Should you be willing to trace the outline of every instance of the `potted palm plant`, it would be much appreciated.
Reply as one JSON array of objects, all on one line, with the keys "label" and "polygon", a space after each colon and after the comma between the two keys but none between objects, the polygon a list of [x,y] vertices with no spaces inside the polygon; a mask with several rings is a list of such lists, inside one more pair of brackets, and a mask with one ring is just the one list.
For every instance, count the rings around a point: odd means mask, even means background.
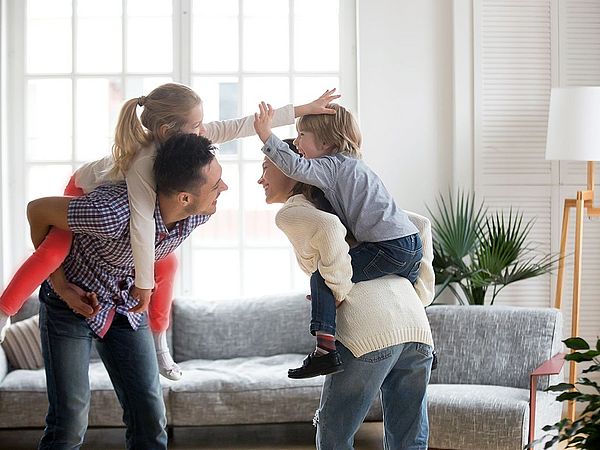
[{"label": "potted palm plant", "polygon": [[524,221],[522,213],[511,209],[507,213],[497,212],[489,214],[483,202],[476,204],[473,193],[460,192],[455,196],[451,193],[437,197],[435,212],[428,208],[432,221],[434,259],[433,263],[438,290],[436,298],[445,290],[449,289],[461,304],[483,305],[489,292],[492,305],[501,290],[510,284],[545,274],[549,272],[557,259],[551,255],[536,255],[528,241],[528,236],[534,221]]}]

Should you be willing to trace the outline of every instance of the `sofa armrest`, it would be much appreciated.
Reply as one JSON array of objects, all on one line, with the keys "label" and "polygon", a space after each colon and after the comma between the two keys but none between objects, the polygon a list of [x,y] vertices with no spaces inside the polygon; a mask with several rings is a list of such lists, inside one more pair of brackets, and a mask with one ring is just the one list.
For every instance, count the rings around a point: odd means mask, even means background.
[{"label": "sofa armrest", "polygon": [[545,361],[530,374],[530,394],[529,417],[529,437],[528,441],[529,445],[533,441],[535,430],[535,417],[536,403],[537,381],[540,376],[549,375],[555,375],[561,372],[564,365],[566,353],[558,353],[549,359]]},{"label": "sofa armrest", "polygon": [[8,362],[6,354],[3,349],[1,345],[0,346],[0,382],[1,384],[8,372]]}]

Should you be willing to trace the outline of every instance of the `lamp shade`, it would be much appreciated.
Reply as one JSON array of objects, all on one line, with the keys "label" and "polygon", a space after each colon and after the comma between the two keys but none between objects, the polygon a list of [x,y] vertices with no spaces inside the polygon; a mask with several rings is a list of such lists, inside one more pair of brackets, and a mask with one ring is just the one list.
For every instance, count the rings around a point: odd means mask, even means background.
[{"label": "lamp shade", "polygon": [[553,88],[551,94],[546,145],[546,159],[555,160],[596,161],[600,160],[600,87],[570,87],[568,88]]}]

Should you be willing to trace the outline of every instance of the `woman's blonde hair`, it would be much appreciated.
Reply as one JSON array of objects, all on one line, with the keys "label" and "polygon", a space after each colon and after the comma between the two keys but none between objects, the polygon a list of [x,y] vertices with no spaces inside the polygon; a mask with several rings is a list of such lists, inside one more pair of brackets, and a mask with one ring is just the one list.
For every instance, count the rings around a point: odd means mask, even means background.
[{"label": "woman's blonde hair", "polygon": [[342,106],[337,104],[328,104],[327,107],[336,110],[335,114],[306,115],[299,118],[297,124],[298,130],[312,132],[317,140],[333,147],[333,153],[342,153],[354,158],[361,158],[362,154],[360,149],[362,141],[360,130],[356,121],[352,114]]},{"label": "woman's blonde hair", "polygon": [[[126,172],[135,154],[142,148],[155,141],[159,144],[164,143],[167,139],[180,131],[187,121],[190,111],[201,103],[200,97],[190,88],[184,85],[173,83],[167,83],[156,88],[147,95],[127,100],[121,109],[116,127],[114,143],[112,147],[112,152],[114,163],[111,172]],[[137,110],[138,106],[143,108],[138,118]]]}]

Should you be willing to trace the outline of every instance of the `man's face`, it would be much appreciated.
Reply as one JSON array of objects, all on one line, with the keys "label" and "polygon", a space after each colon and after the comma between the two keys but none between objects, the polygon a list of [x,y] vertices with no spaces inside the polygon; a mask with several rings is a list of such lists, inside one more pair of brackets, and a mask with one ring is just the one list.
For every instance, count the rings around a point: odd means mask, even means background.
[{"label": "man's face", "polygon": [[222,179],[222,167],[214,157],[209,164],[203,168],[203,173],[205,181],[195,193],[191,193],[191,200],[187,206],[186,211],[189,215],[213,215],[216,211],[217,199],[221,193],[229,188]]}]

